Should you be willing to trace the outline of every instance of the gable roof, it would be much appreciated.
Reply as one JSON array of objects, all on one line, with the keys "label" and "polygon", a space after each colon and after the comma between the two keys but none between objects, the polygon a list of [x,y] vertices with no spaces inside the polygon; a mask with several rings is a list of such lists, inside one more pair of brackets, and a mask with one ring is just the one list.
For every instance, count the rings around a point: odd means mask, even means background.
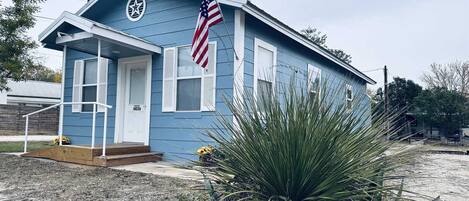
[{"label": "gable roof", "polygon": [[135,36],[130,35],[124,32],[116,30],[108,26],[68,12],[63,12],[54,22],[39,35],[39,41],[44,42],[49,37],[59,30],[61,26],[65,24],[69,24],[82,30],[87,34],[76,34],[67,36],[63,36],[61,40],[57,38],[55,42],[60,42],[62,41],[82,39],[96,37],[103,38],[107,39],[111,41],[117,41],[126,45],[134,47],[143,51],[161,53],[161,47],[158,46],[150,42]]},{"label": "gable roof", "polygon": [[[325,49],[306,38],[300,33],[279,20],[257,6],[253,4],[250,0],[218,0],[219,3],[239,8],[283,34],[295,41],[319,54],[323,56],[329,60],[337,64],[365,81],[370,84],[376,84],[376,81],[375,81],[360,71],[350,64],[343,61]],[[75,13],[80,16],[84,14],[99,1],[97,0],[91,0]]]}]

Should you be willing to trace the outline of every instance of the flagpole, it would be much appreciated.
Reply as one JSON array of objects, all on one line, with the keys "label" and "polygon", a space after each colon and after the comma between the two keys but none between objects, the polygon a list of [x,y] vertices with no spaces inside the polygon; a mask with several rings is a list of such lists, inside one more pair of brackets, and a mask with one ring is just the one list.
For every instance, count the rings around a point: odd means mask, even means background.
[{"label": "flagpole", "polygon": [[[217,4],[220,9],[219,8],[220,12],[220,13],[223,19],[222,23],[224,24],[225,30],[228,32],[226,33],[230,33],[228,28],[225,22],[225,18],[223,12],[221,8],[221,6],[218,1],[219,0],[214,0]],[[228,37],[230,41],[231,44],[232,42],[232,48],[234,52],[236,59],[236,60],[240,60],[240,59],[236,51],[234,42],[231,37],[232,36],[228,36]],[[234,32],[233,34],[235,34]]]}]

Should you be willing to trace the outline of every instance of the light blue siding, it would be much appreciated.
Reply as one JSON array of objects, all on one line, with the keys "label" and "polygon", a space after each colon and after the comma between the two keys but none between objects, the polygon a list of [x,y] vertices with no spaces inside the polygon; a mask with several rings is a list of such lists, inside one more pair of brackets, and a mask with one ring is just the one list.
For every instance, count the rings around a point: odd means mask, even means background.
[{"label": "light blue siding", "polygon": [[[92,113],[72,113],[72,106],[64,106],[64,135],[71,137],[73,144],[84,145],[90,145],[91,143]],[[73,83],[74,65],[75,60],[80,60],[85,59],[96,58],[96,56],[68,49],[66,58],[65,85],[64,102],[72,102]],[[110,59],[108,69],[108,85],[107,94],[108,92],[107,103],[110,105],[115,106],[116,102],[117,70],[117,62]],[[109,110],[108,119],[107,142],[113,142],[114,138],[115,116],[115,107]],[[104,122],[103,113],[98,113],[96,121],[96,143],[101,145],[103,136],[103,124]]]},{"label": "light blue siding", "polygon": [[[234,7],[223,6],[227,31],[223,24],[213,27],[210,32],[210,41],[217,41],[216,112],[184,112],[162,113],[162,93],[163,55],[153,54],[152,59],[152,85],[150,131],[150,145],[153,151],[164,152],[166,160],[195,159],[194,153],[198,147],[212,143],[203,133],[205,129],[211,128],[216,122],[216,117],[219,112],[223,117],[232,119],[232,115],[224,103],[224,96],[230,98],[233,93],[233,63],[234,55],[232,42],[234,33]],[[100,1],[83,16],[109,26],[113,28],[142,38],[160,46],[166,48],[190,44],[197,19],[200,0],[147,0],[147,7],[145,15],[140,21],[132,22],[127,19],[125,12],[126,1],[106,0],[108,1]],[[355,94],[365,93],[366,89],[365,81],[352,76],[341,67],[275,31],[251,16],[246,15],[245,59],[245,87],[252,90],[254,66],[254,39],[259,38],[277,47],[278,53],[277,83],[288,83],[295,69],[304,72],[297,75],[304,85],[306,79],[307,65],[312,64],[322,69],[323,77],[333,77],[336,83],[342,80],[347,80],[354,85]],[[74,144],[91,144],[91,133],[92,115],[84,113],[71,113],[71,106],[66,106],[64,113],[64,134],[71,137]],[[117,61],[110,61],[108,79],[108,104],[115,107],[109,111],[108,134],[108,142],[113,142],[115,122],[115,115],[117,76]],[[89,58],[94,56],[70,50],[67,55],[67,65],[65,79],[65,101],[70,102],[72,97],[73,65],[75,60]],[[103,117],[99,113],[97,124],[97,143],[101,143]],[[345,91],[343,99],[338,101],[345,101]]]},{"label": "light blue siding", "polygon": [[[179,160],[183,158],[193,159],[197,148],[211,143],[204,134],[204,130],[212,127],[218,113],[228,118],[232,118],[230,113],[223,100],[225,96],[231,97],[233,89],[233,52],[232,47],[234,20],[234,10],[230,7],[223,7],[228,32],[224,25],[217,25],[210,30],[210,41],[216,41],[217,45],[216,112],[184,112],[162,113],[162,87],[163,65],[163,55],[153,54],[151,108],[150,133],[150,144],[152,151],[163,152],[167,160]],[[126,1],[101,1],[85,15],[86,17],[116,29],[152,42],[164,48],[186,45],[190,45],[198,15],[200,0],[147,0],[147,9],[143,18],[137,22],[132,22],[127,19],[125,12]],[[65,111],[67,129],[75,142],[89,143],[91,130],[91,115],[84,114],[78,115],[71,115],[70,108]],[[108,104],[115,105],[115,86],[117,74],[110,71],[109,78],[113,80],[109,88]],[[67,80],[67,101],[71,100],[71,91],[72,73]],[[113,137],[114,129],[114,113],[112,113],[109,124],[109,132]],[[69,56],[67,60],[82,58],[73,54]],[[92,9],[100,8],[102,12],[97,12]],[[103,120],[99,119],[98,124]]]},{"label": "light blue siding", "polygon": [[[256,38],[275,46],[277,49],[276,84],[282,94],[282,88],[289,85],[292,76],[296,76],[298,87],[307,88],[306,84],[308,68],[308,63],[321,69],[323,80],[332,88],[338,88],[340,84],[347,83],[353,86],[354,94],[357,95],[366,93],[366,82],[358,77],[351,74],[340,66],[283,35],[277,32],[272,28],[263,23],[259,20],[251,16],[246,15],[245,48],[245,75],[244,85],[248,92],[252,92],[254,83],[254,58],[255,40]],[[336,104],[345,104],[345,89],[342,97],[337,97]]]}]

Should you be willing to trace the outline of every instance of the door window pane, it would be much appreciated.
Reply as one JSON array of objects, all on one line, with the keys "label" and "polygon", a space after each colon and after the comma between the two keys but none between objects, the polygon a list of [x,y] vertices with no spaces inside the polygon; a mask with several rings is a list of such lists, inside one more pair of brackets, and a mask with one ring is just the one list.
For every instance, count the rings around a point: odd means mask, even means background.
[{"label": "door window pane", "polygon": [[191,48],[189,45],[188,47],[184,47],[178,48],[178,60],[177,73],[178,77],[201,76],[202,72],[201,68],[192,60],[191,52]]},{"label": "door window pane", "polygon": [[201,79],[199,78],[197,79],[178,80],[177,87],[177,102],[176,106],[178,111],[196,111],[200,110],[201,102]]},{"label": "door window pane", "polygon": [[[97,91],[96,93],[97,87],[95,86],[85,86],[87,87],[83,87],[83,92],[82,97],[83,102],[96,102],[96,97]],[[82,111],[85,112],[92,112],[93,110],[93,105],[91,104],[89,105],[83,105],[82,107]]]},{"label": "door window pane", "polygon": [[130,72],[130,87],[129,104],[134,105],[144,105],[145,101],[145,96],[146,86],[145,81],[146,83],[146,71],[143,69],[131,69]]},{"label": "door window pane", "polygon": [[83,84],[96,84],[97,82],[97,60],[95,59],[91,60],[87,60],[85,61],[84,70],[84,80]]}]

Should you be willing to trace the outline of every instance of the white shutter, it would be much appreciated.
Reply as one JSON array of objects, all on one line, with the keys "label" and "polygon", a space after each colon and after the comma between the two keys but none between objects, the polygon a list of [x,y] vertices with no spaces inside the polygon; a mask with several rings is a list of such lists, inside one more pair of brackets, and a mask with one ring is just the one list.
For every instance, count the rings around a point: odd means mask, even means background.
[{"label": "white shutter", "polygon": [[[82,89],[83,79],[84,61],[82,60],[76,60],[75,63],[74,68],[73,87],[72,98],[72,102],[82,102]],[[72,112],[81,112],[82,108],[82,105],[78,105],[80,104],[76,105],[72,105]]]},{"label": "white shutter", "polygon": [[[109,60],[104,58],[102,58],[100,59],[100,63],[98,66],[99,75],[98,79],[97,88],[98,94],[97,101],[98,103],[107,104],[107,90],[108,74],[108,70]],[[98,107],[98,112],[103,112],[105,111],[105,107],[101,106]]]},{"label": "white shutter", "polygon": [[201,110],[204,111],[215,111],[216,99],[216,65],[217,47],[215,43],[210,43],[209,46],[208,57],[209,55],[209,60],[207,68],[204,71],[202,78],[201,86],[202,90],[201,99]]},{"label": "white shutter", "polygon": [[176,69],[175,71],[176,59],[176,48],[166,48],[164,51],[164,58],[163,75],[163,79],[162,102],[162,111],[165,112],[174,112],[176,108],[175,105],[176,104],[174,91],[175,83],[175,77]]}]

